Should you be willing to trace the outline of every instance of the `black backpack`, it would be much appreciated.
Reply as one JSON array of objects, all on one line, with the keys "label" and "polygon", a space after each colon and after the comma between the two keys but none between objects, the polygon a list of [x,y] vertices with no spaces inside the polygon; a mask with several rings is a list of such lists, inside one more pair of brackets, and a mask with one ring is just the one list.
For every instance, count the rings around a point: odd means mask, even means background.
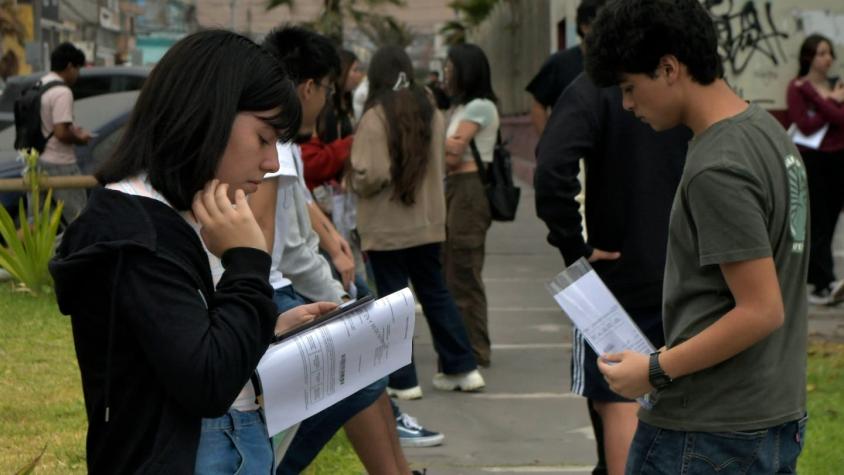
[{"label": "black backpack", "polygon": [[484,166],[478,149],[473,138],[470,143],[471,150],[475,160],[481,180],[484,185],[489,203],[492,219],[498,221],[514,221],[520,197],[520,189],[514,185],[512,174],[512,162],[510,153],[502,142],[500,129],[497,134],[496,142],[493,153],[493,161],[489,164],[488,168]]},{"label": "black backpack", "polygon": [[47,142],[53,134],[52,130],[46,138],[42,132],[41,109],[41,97],[48,90],[55,86],[64,85],[63,81],[53,81],[42,85],[40,80],[33,85],[26,88],[22,91],[21,95],[14,103],[15,135],[14,149],[18,150],[32,148],[41,153],[45,149]]}]

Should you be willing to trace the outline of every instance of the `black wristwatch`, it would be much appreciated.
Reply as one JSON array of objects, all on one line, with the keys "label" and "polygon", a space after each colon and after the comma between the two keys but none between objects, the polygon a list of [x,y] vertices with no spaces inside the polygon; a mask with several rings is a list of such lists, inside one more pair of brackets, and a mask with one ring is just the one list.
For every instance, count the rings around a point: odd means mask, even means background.
[{"label": "black wristwatch", "polygon": [[649,363],[649,372],[648,376],[650,384],[656,389],[660,390],[668,386],[673,380],[664,372],[659,363],[659,359],[658,359],[660,352],[658,351],[650,354]]}]

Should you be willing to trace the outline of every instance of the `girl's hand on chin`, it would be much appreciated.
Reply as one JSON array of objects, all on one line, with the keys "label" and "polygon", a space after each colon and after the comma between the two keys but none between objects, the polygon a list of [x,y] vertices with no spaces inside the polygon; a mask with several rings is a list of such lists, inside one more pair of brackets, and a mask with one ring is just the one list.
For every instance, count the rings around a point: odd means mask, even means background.
[{"label": "girl's hand on chin", "polygon": [[203,190],[197,192],[194,198],[192,208],[194,214],[201,227],[200,234],[204,243],[210,252],[219,258],[229,249],[237,247],[251,247],[267,252],[267,245],[262,232],[249,207],[245,193],[241,190],[235,191],[235,205],[228,198],[228,184],[221,183],[215,179],[206,184]]}]

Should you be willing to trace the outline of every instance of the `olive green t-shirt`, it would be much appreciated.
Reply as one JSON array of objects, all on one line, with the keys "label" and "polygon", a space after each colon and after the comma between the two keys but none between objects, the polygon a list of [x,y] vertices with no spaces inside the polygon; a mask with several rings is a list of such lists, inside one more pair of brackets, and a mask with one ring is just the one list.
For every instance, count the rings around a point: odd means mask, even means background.
[{"label": "olive green t-shirt", "polygon": [[799,419],[805,413],[807,320],[806,276],[808,261],[808,190],[802,159],[781,125],[763,109],[751,104],[744,112],[715,124],[690,142],[685,168],[672,207],[664,284],[663,322],[667,345],[671,348],[696,335],[714,323],[736,305],[718,264],[773,257],[784,303],[785,319],[783,326],[761,341],[726,361],[701,371],[679,378],[658,394],[656,405],[651,411],[640,410],[640,418],[646,423],[667,429],[687,431],[740,431],[760,429]]}]

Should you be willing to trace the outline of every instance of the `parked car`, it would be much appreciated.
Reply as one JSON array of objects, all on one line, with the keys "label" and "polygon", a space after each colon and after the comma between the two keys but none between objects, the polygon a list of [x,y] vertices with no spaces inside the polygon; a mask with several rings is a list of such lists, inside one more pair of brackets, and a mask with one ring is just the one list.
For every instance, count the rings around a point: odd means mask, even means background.
[{"label": "parked car", "polygon": [[[144,67],[85,67],[80,70],[80,75],[76,83],[71,88],[76,100],[98,95],[118,92],[140,90],[149,74],[152,68]],[[0,98],[0,130],[14,124],[14,102],[21,94],[24,89],[36,83],[47,72],[40,72],[22,76],[15,76],[8,78]]]},{"label": "parked car", "polygon": [[[75,124],[91,131],[94,136],[88,144],[83,146],[75,146],[77,161],[83,174],[92,174],[100,163],[110,156],[118,144],[140,91],[130,91],[93,96],[76,101],[74,105]],[[24,164],[18,160],[18,153],[13,147],[15,134],[13,126],[0,131],[0,178],[21,178]],[[16,217],[19,198],[26,195],[20,192],[0,193],[0,204]]]}]

